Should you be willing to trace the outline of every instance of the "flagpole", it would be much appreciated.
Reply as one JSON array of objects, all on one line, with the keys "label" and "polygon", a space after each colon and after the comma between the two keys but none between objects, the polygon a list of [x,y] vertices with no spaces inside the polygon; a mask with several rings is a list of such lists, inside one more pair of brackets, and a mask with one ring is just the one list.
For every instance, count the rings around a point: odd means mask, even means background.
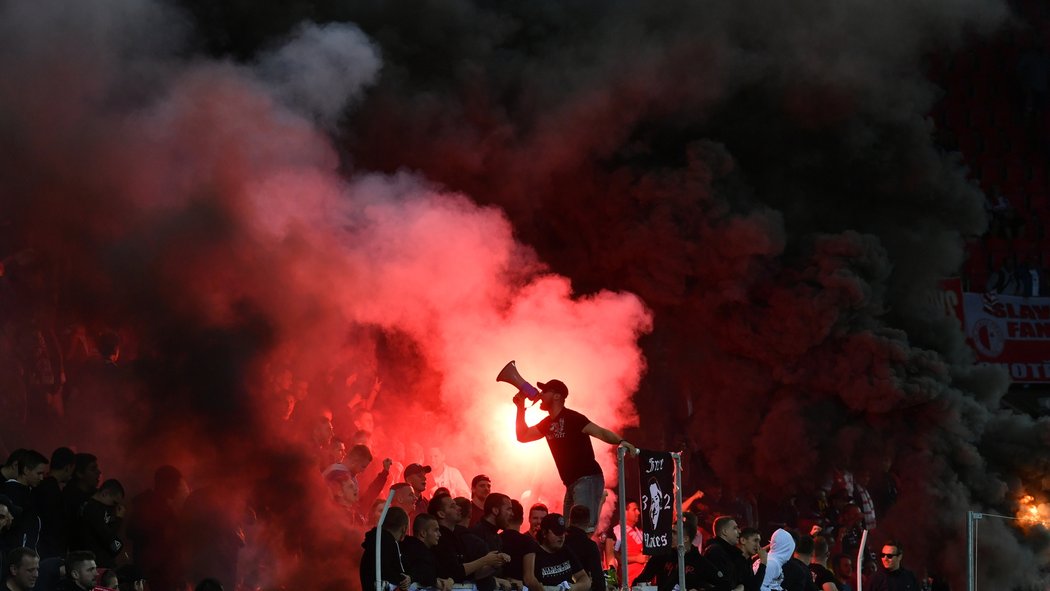
[{"label": "flagpole", "polygon": [[682,465],[680,452],[672,452],[671,455],[674,461],[675,469],[675,495],[677,518],[676,528],[678,539],[677,549],[678,555],[678,569],[679,591],[687,591],[685,580],[685,562],[686,544],[692,544],[692,540],[685,541],[684,536],[684,520],[682,490]]}]

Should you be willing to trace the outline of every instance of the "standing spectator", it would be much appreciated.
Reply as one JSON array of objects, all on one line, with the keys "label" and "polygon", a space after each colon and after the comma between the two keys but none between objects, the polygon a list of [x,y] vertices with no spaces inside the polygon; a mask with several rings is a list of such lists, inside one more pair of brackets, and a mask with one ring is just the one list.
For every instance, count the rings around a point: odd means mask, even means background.
[{"label": "standing spectator", "polygon": [[762,545],[760,531],[756,528],[751,527],[741,530],[737,546],[746,561],[739,563],[742,570],[741,580],[745,591],[758,591],[761,586],[768,557],[768,553]]},{"label": "standing spectator", "polygon": [[816,587],[819,591],[840,591],[838,580],[827,566],[827,562],[830,554],[830,547],[825,537],[819,537],[814,538],[813,551],[813,555],[809,566],[813,582]]},{"label": "standing spectator", "polygon": [[501,543],[504,552],[509,556],[510,560],[503,567],[503,573],[505,578],[513,583],[517,583],[519,588],[523,586],[524,577],[523,572],[523,559],[526,554],[534,552],[537,544],[536,537],[520,532],[524,519],[524,509],[520,502],[512,499],[510,517],[507,527],[500,533]]},{"label": "standing spectator", "polygon": [[784,591],[817,591],[809,566],[812,560],[814,544],[813,538],[808,535],[801,535],[795,543],[795,547],[792,557],[784,563],[782,568],[784,576],[782,584]]},{"label": "standing spectator", "polygon": [[[427,463],[431,466],[432,470],[433,485],[435,489],[441,487],[448,489],[451,496],[455,497],[469,495],[469,490],[465,481],[460,471],[456,468],[446,464],[446,457],[443,451],[438,447],[432,447],[429,451],[427,459]],[[469,513],[466,517],[469,519]]]},{"label": "standing spectator", "polygon": [[869,471],[863,470],[857,474],[855,489],[855,497],[860,507],[863,516],[864,528],[870,531],[876,528],[876,513],[873,499],[868,488],[871,480]]},{"label": "standing spectator", "polygon": [[471,482],[471,502],[470,525],[472,526],[478,523],[485,515],[485,501],[491,491],[491,479],[487,476],[483,474],[475,475]]},{"label": "standing spectator", "polygon": [[[659,591],[670,591],[678,585],[678,531],[676,525],[672,530],[672,548],[661,554],[651,557],[642,572],[632,585],[654,581]],[[701,589],[710,581],[717,579],[717,574],[708,560],[702,556],[695,546],[690,543],[684,557],[686,589]],[[695,515],[687,512],[683,525],[683,532],[687,540],[693,539],[696,534],[697,524]]]},{"label": "standing spectator", "polygon": [[569,513],[569,526],[567,530],[565,542],[566,547],[575,554],[588,574],[591,580],[591,591],[605,591],[605,578],[602,566],[601,552],[598,546],[586,532],[586,528],[590,521],[589,509],[581,504],[572,507]]},{"label": "standing spectator", "polygon": [[[509,556],[502,553],[502,541],[499,535],[499,531],[508,527],[511,516],[511,499],[506,495],[499,493],[490,493],[486,499],[484,517],[475,525],[469,529],[470,533],[479,538],[484,544],[487,552],[497,551],[509,562]],[[491,576],[475,580],[479,591],[490,591],[498,585],[504,588],[509,588],[509,583],[499,578],[503,575],[501,567]]]},{"label": "standing spectator", "polygon": [[68,540],[71,544],[78,533],[77,525],[81,506],[94,494],[101,478],[101,473],[96,456],[86,453],[77,453],[75,459],[74,476],[62,490],[63,517],[66,523],[66,529],[68,536]]},{"label": "standing spectator", "polygon": [[391,506],[399,508],[409,514],[414,511],[417,499],[413,488],[409,483],[401,482],[390,487],[394,492],[394,496],[391,502]]},{"label": "standing spectator", "polygon": [[604,488],[604,478],[601,468],[595,460],[591,438],[595,438],[612,445],[624,445],[632,455],[637,455],[637,449],[617,434],[590,421],[585,415],[564,406],[569,391],[563,382],[557,379],[537,384],[540,391],[540,409],[550,414],[534,426],[528,426],[525,421],[525,393],[519,392],[513,399],[516,406],[516,437],[519,442],[530,442],[545,438],[550,449],[560,477],[566,488],[562,506],[570,508],[576,504],[586,505],[590,509],[592,522],[587,530],[593,531],[600,509],[602,495]]},{"label": "standing spectator", "polygon": [[[638,502],[633,500],[628,500],[625,508],[626,523],[627,564],[626,568],[620,563],[619,568],[621,580],[626,581],[633,581],[641,572],[645,565],[647,558],[643,551],[643,537],[642,532],[638,525],[641,513]],[[617,562],[622,558],[621,540],[615,538],[614,545],[614,551]],[[615,533],[619,528],[614,528]]]},{"label": "standing spectator", "polygon": [[761,591],[772,591],[785,589],[782,585],[785,579],[784,566],[791,558],[795,545],[793,538],[790,533],[783,529],[778,529],[772,534],[765,573],[761,587]]},{"label": "standing spectator", "polygon": [[78,531],[80,547],[94,553],[97,565],[106,568],[114,568],[118,557],[124,549],[124,543],[119,533],[124,512],[123,503],[125,491],[119,481],[112,479],[104,481],[97,492],[81,507]]},{"label": "standing spectator", "polygon": [[391,507],[383,521],[381,529],[377,528],[368,531],[362,544],[364,551],[360,564],[360,578],[363,591],[376,589],[376,536],[380,536],[380,551],[381,549],[379,579],[398,586],[401,591],[407,591],[412,581],[402,563],[399,542],[404,539],[408,526],[408,514],[399,507]]},{"label": "standing spectator", "polygon": [[540,529],[539,547],[532,553],[526,555],[523,562],[525,585],[530,589],[562,588],[566,591],[589,591],[591,587],[590,577],[575,555],[565,546],[566,526],[563,515],[552,513],[543,518]]},{"label": "standing spectator", "polygon": [[715,580],[709,582],[712,587],[719,591],[743,590],[747,571],[751,566],[738,545],[740,534],[740,530],[735,519],[729,516],[721,516],[714,519],[712,526],[712,538],[703,554],[713,566],[716,576]]},{"label": "standing spectator", "polygon": [[49,474],[33,491],[33,496],[40,513],[41,523],[40,541],[38,550],[43,559],[59,556],[64,556],[68,549],[68,534],[63,516],[63,510],[61,490],[72,479],[75,467],[75,453],[67,447],[58,447],[52,454],[49,466]]},{"label": "standing spectator", "polygon": [[856,587],[855,583],[856,581],[855,572],[853,568],[853,559],[849,555],[837,554],[831,561],[834,573],[838,580],[839,591],[853,591]]},{"label": "standing spectator", "polygon": [[40,515],[31,491],[43,481],[49,461],[41,453],[28,449],[20,456],[18,466],[18,476],[0,485],[0,491],[22,510],[4,536],[4,547],[9,548],[27,547],[34,550],[38,546],[41,527]]},{"label": "standing spectator", "polygon": [[402,561],[407,573],[413,582],[422,587],[435,588],[439,591],[451,591],[453,583],[452,579],[437,578],[437,560],[433,550],[436,546],[441,536],[440,527],[436,518],[427,513],[420,513],[414,520],[412,526],[413,535],[405,538],[401,545]]},{"label": "standing spectator", "polygon": [[534,503],[529,510],[529,527],[528,534],[534,538],[538,539],[539,529],[542,520],[549,512],[547,506],[541,503]]},{"label": "standing spectator", "polygon": [[427,487],[427,475],[432,470],[430,466],[423,466],[416,463],[411,463],[404,470],[404,476],[405,480],[412,488],[416,495],[417,499],[412,514],[412,516],[426,513],[429,500],[425,497],[424,492]]},{"label": "standing spectator", "polygon": [[182,505],[189,493],[189,488],[180,471],[173,466],[165,465],[154,471],[153,488],[135,497],[131,502],[128,522],[128,536],[134,545],[135,561],[150,582],[151,591],[174,591],[179,579],[178,567],[181,563],[182,552],[176,524]]},{"label": "standing spectator", "polygon": [[900,543],[894,540],[886,541],[882,548],[881,557],[882,568],[872,576],[866,588],[870,591],[919,591],[921,588],[917,579],[911,571],[902,567],[903,555],[903,548]]},{"label": "standing spectator", "polygon": [[349,469],[352,478],[355,482],[360,493],[360,498],[367,499],[375,499],[379,496],[386,483],[392,461],[384,458],[382,470],[367,488],[362,489],[358,476],[363,473],[373,459],[372,455],[368,447],[364,445],[355,445],[347,454],[345,464]]},{"label": "standing spectator", "polygon": [[39,556],[34,550],[24,547],[19,547],[7,554],[5,562],[7,566],[5,589],[9,591],[32,591],[35,587],[39,575],[40,561]]},{"label": "standing spectator", "polygon": [[431,499],[427,512],[438,520],[440,528],[440,539],[434,549],[438,565],[438,576],[442,578],[450,578],[457,583],[461,583],[491,575],[495,570],[505,562],[498,552],[493,551],[477,556],[468,548],[463,538],[455,534],[460,518],[460,509],[448,494],[440,494]]}]

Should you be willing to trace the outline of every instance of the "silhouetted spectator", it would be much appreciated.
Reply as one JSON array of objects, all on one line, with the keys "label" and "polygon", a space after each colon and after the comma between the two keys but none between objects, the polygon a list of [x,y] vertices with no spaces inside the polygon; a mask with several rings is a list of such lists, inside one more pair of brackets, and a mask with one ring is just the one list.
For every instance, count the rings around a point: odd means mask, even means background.
[{"label": "silhouetted spectator", "polygon": [[9,548],[27,547],[34,550],[38,547],[41,525],[40,514],[31,491],[42,482],[45,476],[48,464],[48,459],[38,452],[29,450],[21,454],[18,461],[18,476],[0,485],[0,491],[22,510],[4,535],[4,547]]},{"label": "silhouetted spectator", "polygon": [[182,558],[177,523],[181,507],[190,491],[180,471],[173,466],[165,465],[155,470],[152,488],[132,499],[129,512],[127,534],[134,547],[135,561],[149,581],[151,591],[173,591],[178,583]]},{"label": "silhouetted spectator", "polygon": [[122,504],[124,499],[125,491],[120,482],[114,479],[109,479],[102,483],[97,492],[81,506],[78,524],[78,547],[93,552],[97,566],[114,569],[118,557],[124,549],[125,544],[120,535],[120,528],[124,512]]},{"label": "silhouetted spectator", "polygon": [[63,513],[61,490],[73,477],[75,466],[75,453],[67,447],[59,447],[52,454],[49,466],[49,474],[32,492],[40,513],[41,521],[40,543],[38,549],[43,559],[65,555],[68,550],[68,534]]}]

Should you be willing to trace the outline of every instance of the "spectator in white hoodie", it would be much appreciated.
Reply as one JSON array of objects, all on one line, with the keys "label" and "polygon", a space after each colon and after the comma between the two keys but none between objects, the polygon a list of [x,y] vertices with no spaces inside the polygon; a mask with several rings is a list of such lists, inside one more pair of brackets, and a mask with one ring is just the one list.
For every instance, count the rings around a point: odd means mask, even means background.
[{"label": "spectator in white hoodie", "polygon": [[[783,573],[782,567],[792,557],[795,546],[794,540],[790,533],[782,529],[777,529],[771,537],[770,548],[768,552],[765,574],[761,586],[761,591],[782,591]],[[759,564],[756,560],[755,565],[756,572]]]}]

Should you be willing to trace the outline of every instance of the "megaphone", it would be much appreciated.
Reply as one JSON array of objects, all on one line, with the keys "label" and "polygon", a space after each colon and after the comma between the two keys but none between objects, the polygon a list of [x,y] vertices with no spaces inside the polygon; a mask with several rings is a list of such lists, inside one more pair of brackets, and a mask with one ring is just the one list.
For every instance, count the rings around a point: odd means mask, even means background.
[{"label": "megaphone", "polygon": [[539,391],[519,374],[513,359],[503,367],[495,381],[508,383],[514,386],[531,400],[535,400],[539,395]]}]

